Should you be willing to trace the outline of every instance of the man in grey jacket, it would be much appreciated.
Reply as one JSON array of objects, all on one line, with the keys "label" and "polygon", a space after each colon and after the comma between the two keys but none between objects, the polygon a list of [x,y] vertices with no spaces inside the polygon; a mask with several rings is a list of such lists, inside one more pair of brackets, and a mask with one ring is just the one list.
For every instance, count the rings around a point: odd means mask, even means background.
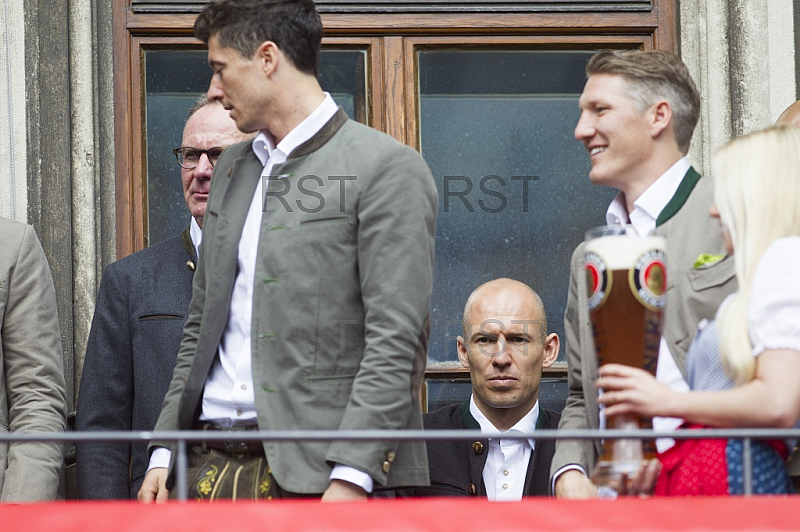
[{"label": "man in grey jacket", "polygon": [[[260,132],[254,141],[229,147],[216,168],[205,221],[204,245],[194,282],[194,293],[172,382],[157,425],[158,430],[192,429],[236,431],[252,429],[421,429],[419,393],[426,358],[437,196],[431,173],[417,152],[381,133],[350,120],[321,88],[316,77],[322,33],[321,20],[311,0],[231,0],[210,3],[195,22],[195,35],[208,44],[212,78],[208,97],[222,101],[242,131]],[[192,498],[207,499],[223,494],[238,498],[322,496],[323,500],[362,499],[375,488],[427,485],[428,473],[424,443],[388,441],[358,442],[265,442],[252,446],[232,435],[227,442],[194,446],[190,456]],[[139,500],[164,500],[175,478],[167,473],[171,455],[164,444],[155,448]]]},{"label": "man in grey jacket", "polygon": [[[0,432],[64,432],[66,419],[66,399],[61,340],[58,321],[55,290],[46,258],[34,231],[30,226],[0,216],[0,333]],[[56,497],[63,458],[61,443],[0,443],[0,502],[51,500]]]},{"label": "man in grey jacket", "polygon": [[[185,201],[192,217],[189,226],[183,233],[117,261],[105,269],[98,295],[84,363],[76,417],[76,429],[82,431],[153,430],[172,375],[192,292],[192,278],[194,274],[213,166],[224,148],[245,138],[222,105],[203,96],[191,110],[184,129],[181,147],[175,151],[180,168]],[[76,444],[78,495],[80,499],[122,499],[135,498],[144,477],[148,462],[145,443],[87,443]]]},{"label": "man in grey jacket", "polygon": [[[608,209],[606,219],[607,224],[629,224],[638,235],[655,234],[667,238],[667,266],[668,299],[656,377],[676,390],[687,389],[684,364],[687,350],[702,319],[711,319],[725,296],[736,290],[732,257],[726,257],[717,222],[707,214],[713,198],[711,180],[700,177],[685,158],[700,111],[700,97],[686,66],[675,54],[664,51],[602,51],[587,63],[587,81],[579,102],[581,114],[574,136],[584,144],[591,158],[590,180],[596,184],[613,187],[620,191]],[[599,427],[599,414],[595,384],[597,367],[588,312],[582,244],[573,254],[565,324],[570,391],[558,428],[571,430]],[[566,498],[597,497],[597,490],[590,480],[599,451],[599,441],[559,440],[551,466],[555,495]],[[655,418],[653,427],[659,431],[673,430],[681,420]]]}]

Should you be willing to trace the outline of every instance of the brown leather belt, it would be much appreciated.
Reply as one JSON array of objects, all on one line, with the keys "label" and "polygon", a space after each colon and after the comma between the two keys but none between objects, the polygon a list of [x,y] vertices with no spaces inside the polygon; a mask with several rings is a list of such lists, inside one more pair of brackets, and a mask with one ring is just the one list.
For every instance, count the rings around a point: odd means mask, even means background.
[{"label": "brown leather belt", "polygon": [[220,427],[212,423],[204,422],[197,422],[194,428],[201,430],[229,433],[232,439],[218,440],[210,440],[204,441],[200,444],[208,448],[223,451],[230,454],[257,453],[265,454],[262,441],[258,440],[245,441],[236,439],[234,434],[246,431],[259,431],[258,425],[227,427]]}]

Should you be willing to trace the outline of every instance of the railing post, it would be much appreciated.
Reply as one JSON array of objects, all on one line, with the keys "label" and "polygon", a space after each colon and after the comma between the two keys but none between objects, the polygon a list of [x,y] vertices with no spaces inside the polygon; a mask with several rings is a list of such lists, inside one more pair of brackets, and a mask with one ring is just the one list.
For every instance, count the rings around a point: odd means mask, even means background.
[{"label": "railing post", "polygon": [[751,496],[753,493],[753,487],[752,483],[753,479],[751,447],[751,441],[750,437],[745,437],[743,440],[743,455],[742,459],[743,473],[743,488],[745,496]]},{"label": "railing post", "polygon": [[188,493],[187,478],[188,463],[187,456],[187,447],[186,440],[181,439],[177,441],[176,479],[178,494],[178,500],[182,502],[186,502]]}]

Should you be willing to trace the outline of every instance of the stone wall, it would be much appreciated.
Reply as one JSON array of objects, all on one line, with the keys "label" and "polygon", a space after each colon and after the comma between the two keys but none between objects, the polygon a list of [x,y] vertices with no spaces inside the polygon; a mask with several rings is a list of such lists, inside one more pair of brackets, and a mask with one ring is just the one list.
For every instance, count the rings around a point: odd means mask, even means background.
[{"label": "stone wall", "polygon": [[786,107],[797,99],[795,37],[794,22],[797,0],[679,0],[679,16],[680,54],[692,73],[702,97],[701,118],[692,143],[690,159],[704,175],[710,174],[710,159],[713,152],[732,138],[770,125]]}]

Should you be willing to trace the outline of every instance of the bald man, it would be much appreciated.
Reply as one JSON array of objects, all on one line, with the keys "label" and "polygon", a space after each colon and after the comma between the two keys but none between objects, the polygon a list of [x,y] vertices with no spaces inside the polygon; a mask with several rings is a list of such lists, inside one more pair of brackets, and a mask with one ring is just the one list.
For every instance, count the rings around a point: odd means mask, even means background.
[{"label": "bald man", "polygon": [[781,114],[776,121],[776,125],[783,125],[800,126],[800,100],[798,100],[785,109]]},{"label": "bald man", "polygon": [[460,364],[469,369],[473,391],[471,398],[462,404],[448,406],[424,416],[424,427],[429,430],[452,429],[479,429],[488,436],[480,441],[427,441],[430,473],[430,487],[415,488],[415,496],[469,496],[486,497],[490,500],[519,500],[524,496],[543,496],[549,494],[549,469],[555,446],[553,441],[537,441],[530,439],[513,439],[509,437],[513,432],[529,434],[538,429],[557,429],[560,417],[559,413],[539,407],[538,396],[543,367],[551,366],[559,353],[559,338],[555,333],[547,334],[547,321],[542,301],[536,292],[523,283],[510,279],[499,279],[482,284],[468,297],[463,314],[463,335],[457,338]]}]

